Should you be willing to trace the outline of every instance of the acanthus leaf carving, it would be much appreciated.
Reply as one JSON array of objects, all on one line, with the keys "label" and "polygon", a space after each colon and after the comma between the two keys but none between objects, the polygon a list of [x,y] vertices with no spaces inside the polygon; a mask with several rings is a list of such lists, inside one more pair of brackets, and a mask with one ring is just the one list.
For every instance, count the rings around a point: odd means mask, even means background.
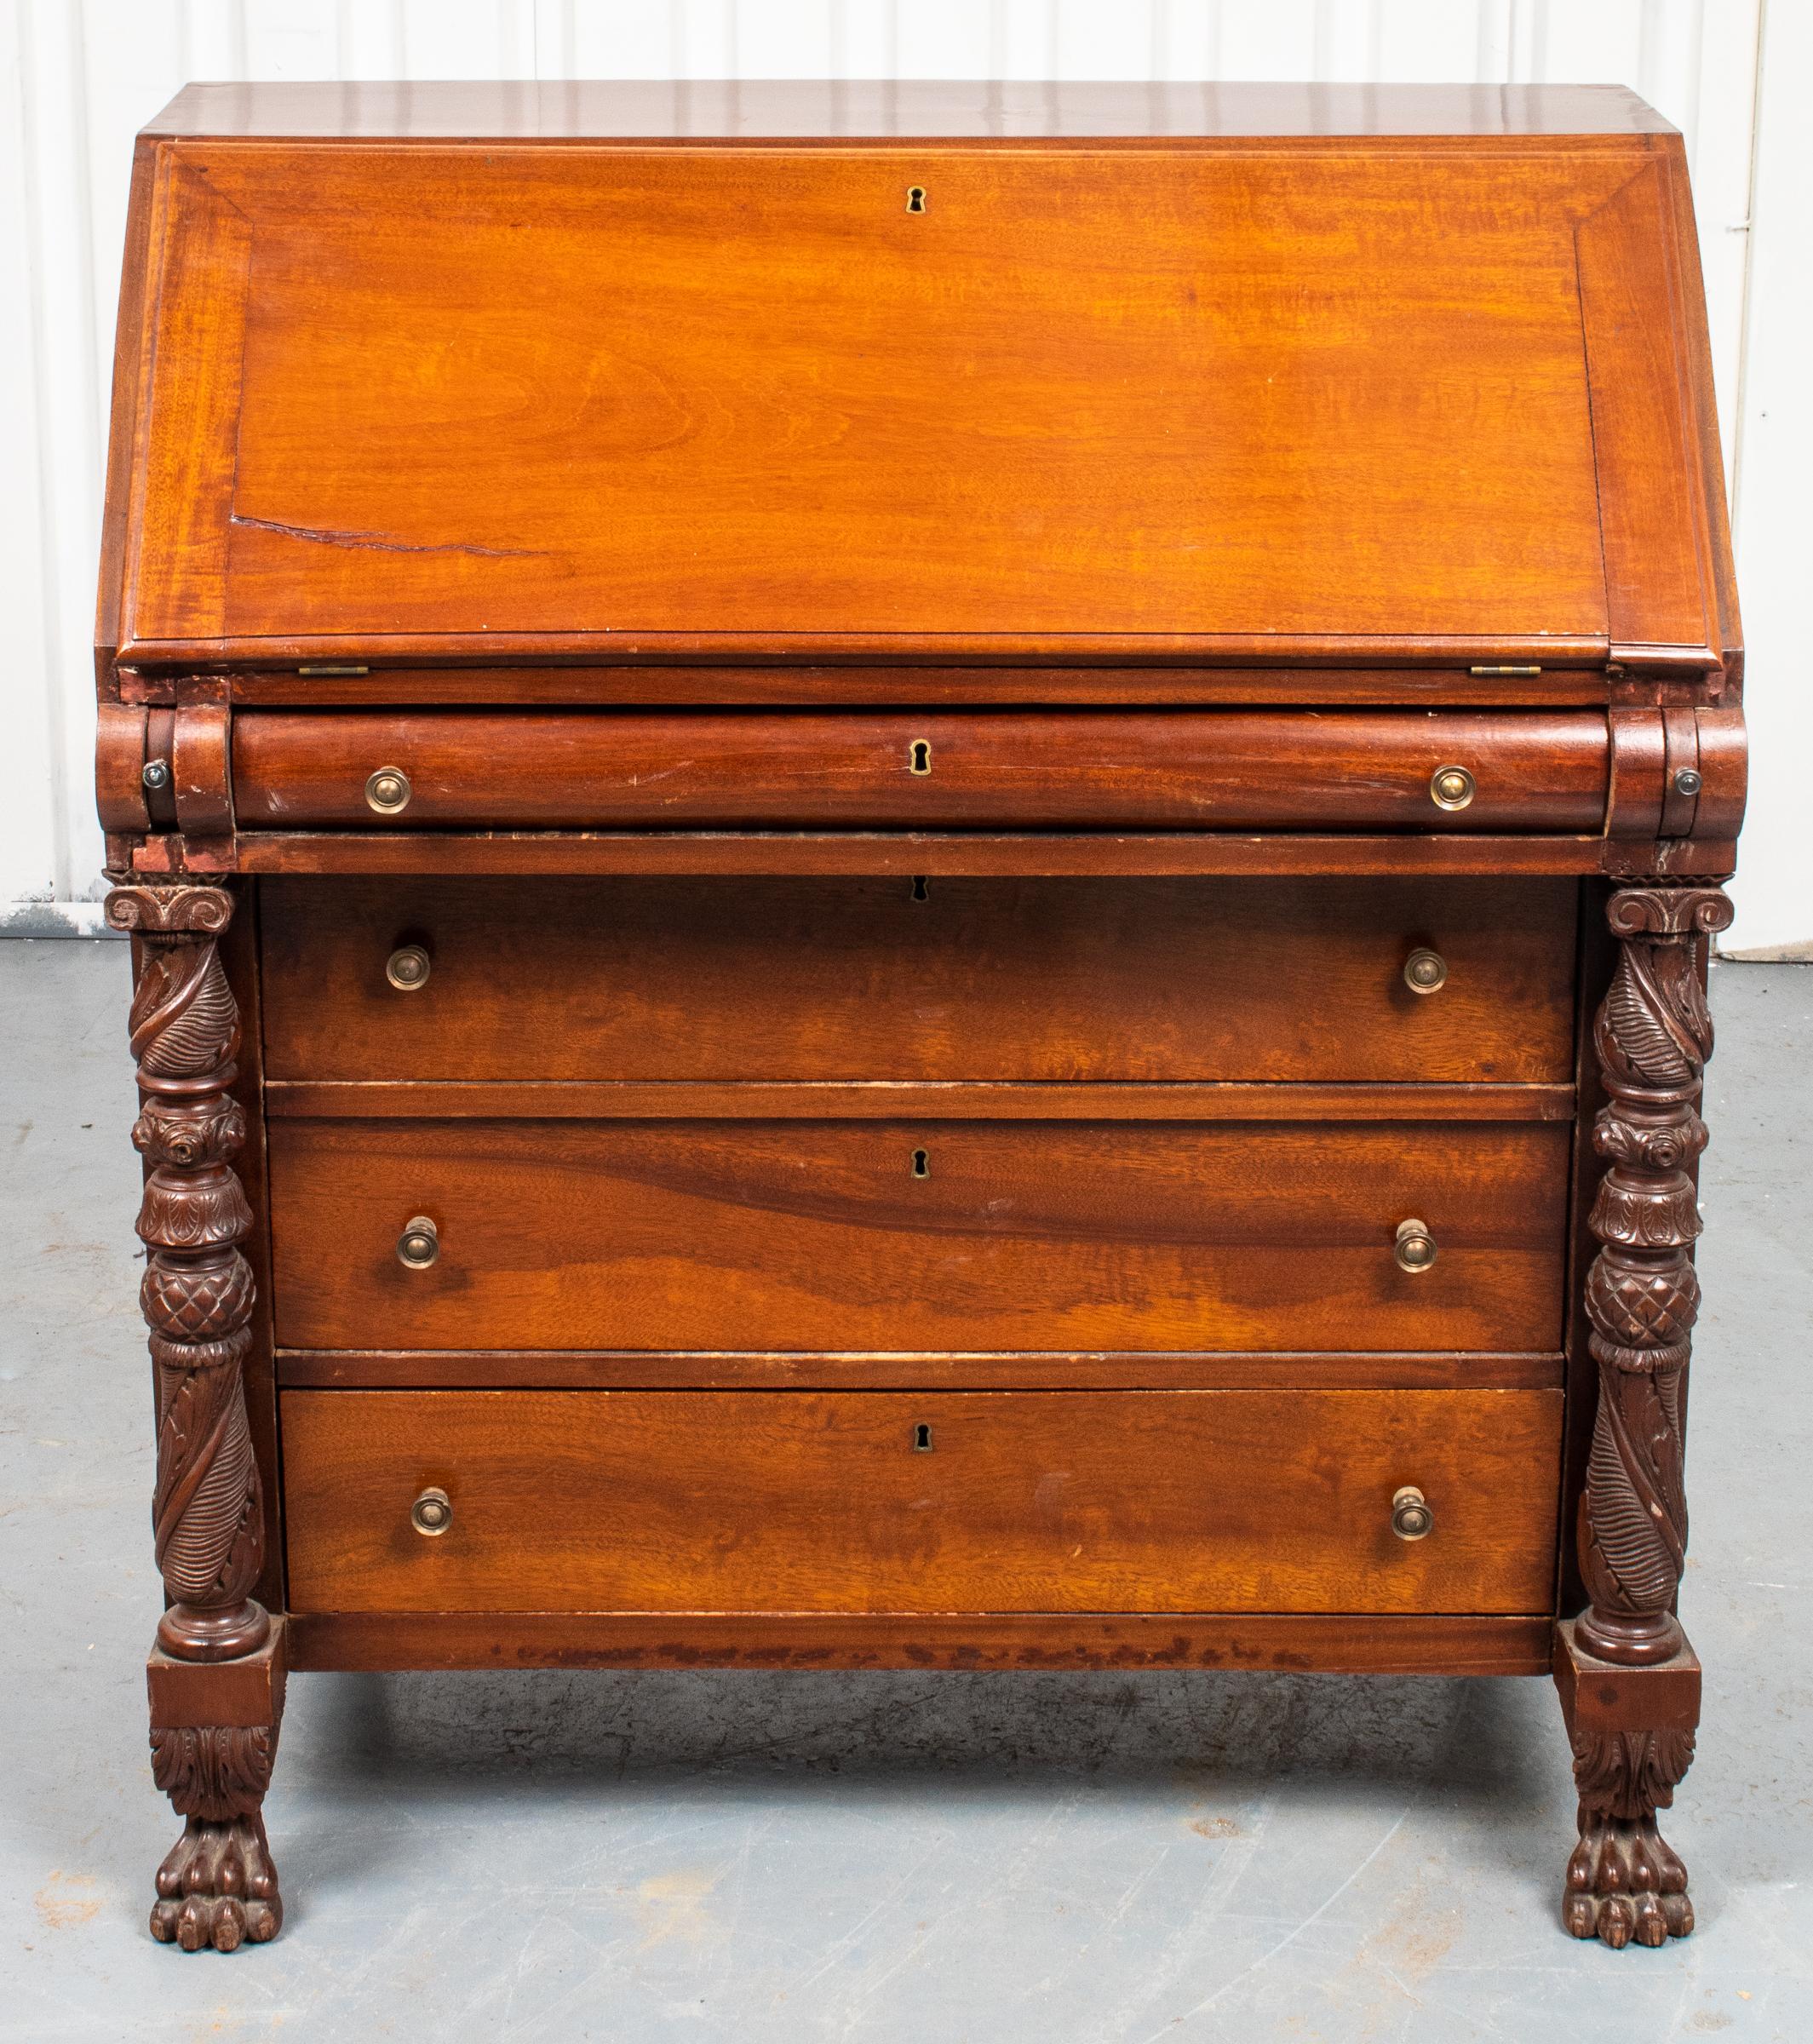
[{"label": "acanthus leaf carving", "polygon": [[1688,1522],[1681,1468],[1680,1382],[1700,1296],[1690,1252],[1701,1227],[1690,1168],[1707,1140],[1696,1104],[1713,1034],[1701,984],[1698,944],[1702,936],[1730,924],[1730,903],[1718,888],[1654,887],[1619,890],[1608,905],[1608,922],[1621,942],[1613,979],[1595,1023],[1594,1038],[1609,1098],[1595,1127],[1596,1148],[1610,1161],[1588,1219],[1601,1246],[1586,1277],[1585,1301],[1599,1375],[1598,1401],[1579,1524],[1581,1570],[1591,1602],[1578,1624],[1586,1650],[1612,1662],[1647,1666],[1671,1657],[1682,1641],[1672,1608],[1684,1558]]}]

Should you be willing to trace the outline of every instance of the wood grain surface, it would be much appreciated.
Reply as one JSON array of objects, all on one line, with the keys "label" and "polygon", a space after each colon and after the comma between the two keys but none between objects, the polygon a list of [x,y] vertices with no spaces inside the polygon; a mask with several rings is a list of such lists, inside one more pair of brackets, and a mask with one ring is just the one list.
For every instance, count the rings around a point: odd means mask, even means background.
[{"label": "wood grain surface", "polygon": [[[247,709],[233,719],[232,778],[237,818],[247,829],[648,826],[944,828],[949,827],[1403,830],[1530,833],[1598,830],[1604,825],[1611,753],[1605,716],[1588,711],[1260,712],[1249,710],[814,714],[295,711]],[[380,767],[401,770],[411,785],[406,808],[376,816],[366,801],[367,778]],[[1467,768],[1477,789],[1463,809],[1443,809],[1431,797],[1431,776],[1449,765]]]},{"label": "wood grain surface", "polygon": [[800,1389],[869,1391],[908,1389],[1273,1390],[1282,1385],[1317,1390],[1546,1389],[1563,1386],[1564,1358],[1558,1352],[806,1352],[372,1349],[356,1350],[284,1349],[277,1354],[278,1377],[285,1387],[325,1389]]},{"label": "wood grain surface", "polygon": [[[1253,881],[1235,887],[1173,880],[979,881],[868,880],[268,881],[261,895],[267,1076],[282,1080],[1032,1081],[1564,1082],[1570,1079],[1576,888],[1569,881]],[[402,993],[386,979],[386,960],[405,942],[430,951],[427,984]],[[1414,994],[1403,979],[1404,961],[1420,945],[1437,950],[1449,970],[1437,993]]]},{"label": "wood grain surface", "polygon": [[530,1668],[1072,1671],[1150,1668],[1532,1677],[1551,1672],[1552,1621],[1548,1616],[1253,1614],[921,1614],[904,1615],[699,1613],[669,1615],[500,1611],[415,1612],[297,1614],[286,1622],[291,1667],[311,1669],[384,1670]]},{"label": "wood grain surface", "polygon": [[[1569,1127],[1560,1124],[1201,1124],[299,1121],[272,1120],[269,1157],[278,1340],[287,1347],[597,1347],[823,1349],[1552,1349],[1558,1345]],[[1397,1223],[1414,1216],[1430,1226],[1441,1250],[1434,1268],[1409,1276],[1393,1258]],[[418,1214],[437,1223],[442,1253],[431,1269],[406,1269],[394,1254],[399,1233]]]},{"label": "wood grain surface", "polygon": [[[854,1611],[1222,1611],[1529,1612],[1547,1604],[1552,1583],[1561,1399],[1558,1392],[1277,1392],[812,1393],[287,1392],[282,1398],[290,1591],[297,1611],[549,1610]],[[1392,1495],[1405,1484],[1421,1488],[1435,1512],[1435,1531],[1414,1542],[1391,1532]],[[410,1526],[410,1501],[430,1484],[451,1499],[451,1529],[428,1539]]]},{"label": "wood grain surface", "polygon": [[[154,353],[142,475],[169,520],[138,532],[126,567],[132,638],[246,646],[271,636],[714,635],[828,634],[1605,635],[1609,623],[1575,231],[1674,138],[1560,139],[1485,147],[1407,140],[1039,150],[875,145],[762,149],[169,141],[151,267],[164,323],[188,322],[186,349]],[[1619,271],[1652,296],[1666,286],[1669,222],[1654,207],[1610,221]],[[1632,419],[1667,433],[1682,394],[1642,387]],[[1594,355],[1616,375],[1621,328]]]}]

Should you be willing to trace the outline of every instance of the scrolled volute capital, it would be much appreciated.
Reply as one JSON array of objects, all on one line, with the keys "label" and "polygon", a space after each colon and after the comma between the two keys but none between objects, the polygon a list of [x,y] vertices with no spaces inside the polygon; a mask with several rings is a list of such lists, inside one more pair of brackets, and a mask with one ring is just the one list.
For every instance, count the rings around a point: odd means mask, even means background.
[{"label": "scrolled volute capital", "polygon": [[1734,916],[1733,904],[1721,887],[1679,886],[1621,889],[1613,894],[1606,910],[1611,933],[1621,939],[1670,940],[1715,933],[1730,927]]},{"label": "scrolled volute capital", "polygon": [[114,887],[106,900],[104,914],[109,927],[129,933],[208,936],[217,935],[227,928],[233,911],[233,896],[221,887],[199,885],[159,887],[129,885]]}]

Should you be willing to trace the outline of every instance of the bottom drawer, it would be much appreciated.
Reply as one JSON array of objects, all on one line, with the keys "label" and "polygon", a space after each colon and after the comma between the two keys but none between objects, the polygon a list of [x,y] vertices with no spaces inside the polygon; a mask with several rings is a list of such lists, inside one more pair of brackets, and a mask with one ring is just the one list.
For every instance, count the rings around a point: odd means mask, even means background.
[{"label": "bottom drawer", "polygon": [[[1535,1613],[1551,1609],[1559,1472],[1562,1394],[1550,1391],[1277,1392],[287,1392],[281,1401],[282,1452],[290,1608],[312,1611],[1187,1611]],[[1410,1542],[1391,1530],[1393,1494],[1414,1484],[1433,1508],[1433,1531]],[[447,1494],[450,1521],[432,1536],[411,1524],[411,1503],[430,1486]]]}]

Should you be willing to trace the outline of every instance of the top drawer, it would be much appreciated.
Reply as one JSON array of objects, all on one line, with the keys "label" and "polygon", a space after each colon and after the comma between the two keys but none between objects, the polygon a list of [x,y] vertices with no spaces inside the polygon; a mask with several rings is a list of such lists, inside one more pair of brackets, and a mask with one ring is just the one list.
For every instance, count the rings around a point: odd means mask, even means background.
[{"label": "top drawer", "polygon": [[242,711],[233,720],[232,768],[237,821],[243,829],[400,828],[1071,829],[1383,830],[1596,834],[1604,827],[1610,766],[1607,719],[1599,712],[1209,711],[845,713]]}]

